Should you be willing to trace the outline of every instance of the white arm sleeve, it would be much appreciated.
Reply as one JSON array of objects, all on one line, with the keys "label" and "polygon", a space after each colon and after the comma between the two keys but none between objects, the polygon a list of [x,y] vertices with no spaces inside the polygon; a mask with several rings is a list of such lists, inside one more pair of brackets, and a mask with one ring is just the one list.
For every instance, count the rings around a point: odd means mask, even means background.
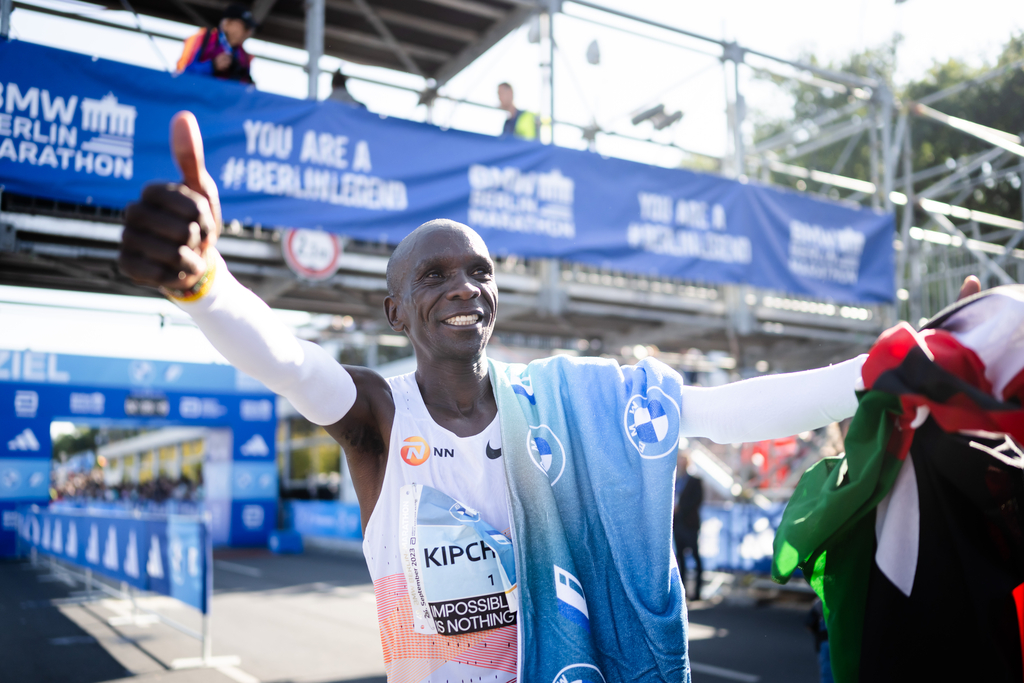
[{"label": "white arm sleeve", "polygon": [[237,369],[261,381],[271,390],[286,397],[302,415],[317,425],[330,425],[341,419],[353,406],[356,396],[356,387],[351,375],[320,346],[295,337],[260,298],[239,283],[228,270],[220,255],[214,253],[216,272],[210,291],[196,302],[174,301],[180,308],[189,314],[216,349]]},{"label": "white arm sleeve", "polygon": [[863,355],[829,367],[800,372],[765,376],[710,388],[684,387],[682,393],[680,435],[688,437],[706,437],[717,443],[753,442],[789,436],[820,427],[853,416],[859,404],[854,389],[860,384],[861,368],[867,356]]}]

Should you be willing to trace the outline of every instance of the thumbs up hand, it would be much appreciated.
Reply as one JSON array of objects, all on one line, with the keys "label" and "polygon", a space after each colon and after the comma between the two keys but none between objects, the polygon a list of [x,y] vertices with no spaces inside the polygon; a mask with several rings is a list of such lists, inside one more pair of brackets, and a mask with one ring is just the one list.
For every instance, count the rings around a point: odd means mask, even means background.
[{"label": "thumbs up hand", "polygon": [[188,290],[198,282],[207,270],[207,258],[215,243],[221,229],[221,215],[218,191],[214,180],[206,170],[202,140],[197,121],[192,113],[185,111],[177,113],[171,122],[171,150],[183,177],[183,183],[156,183],[145,186],[139,201],[126,206],[119,266],[121,271],[136,283],[176,290]]}]

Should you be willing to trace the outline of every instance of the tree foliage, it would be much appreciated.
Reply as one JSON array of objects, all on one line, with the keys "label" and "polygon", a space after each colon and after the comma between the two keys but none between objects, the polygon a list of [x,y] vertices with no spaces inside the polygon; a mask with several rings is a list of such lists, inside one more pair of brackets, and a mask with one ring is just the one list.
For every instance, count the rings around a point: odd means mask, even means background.
[{"label": "tree foliage", "polygon": [[[846,162],[840,159],[849,139],[800,156],[792,156],[800,144],[799,138],[812,139],[831,124],[814,125],[814,118],[825,116],[857,101],[854,95],[772,76],[761,76],[774,80],[793,97],[793,115],[781,120],[761,119],[755,122],[755,140],[762,141],[794,126],[802,126],[805,130],[794,144],[776,151],[788,163],[864,180],[872,180],[870,151],[867,132],[858,137]],[[1024,131],[1024,71],[1018,66],[982,83],[973,84],[959,92],[934,103],[932,107],[943,113],[1011,133],[1020,134]],[[969,156],[993,148],[990,144],[938,122],[919,117],[910,117],[913,164],[915,172],[942,165],[953,168]],[[917,79],[892,86],[897,102],[897,110],[928,95],[977,78],[994,69],[1024,60],[1024,35],[1018,35],[1006,44],[996,63],[974,67],[956,58],[935,64]],[[1005,155],[971,175],[983,184],[952,197],[953,203],[996,214],[1015,217],[1021,214],[1021,179],[1017,172],[1021,159],[1011,154]],[[876,78],[892,83],[899,43],[897,36],[889,44],[852,55],[840,63],[827,65],[833,70]],[[856,117],[870,116],[871,103],[866,101],[852,113]],[[775,182],[795,186],[797,179],[775,174]],[[838,191],[820,185],[809,189],[838,196]],[[813,56],[806,56],[803,61],[819,64]],[[895,175],[902,176],[902,164]],[[919,190],[929,182],[924,180]]]},{"label": "tree foliage", "polygon": [[98,430],[93,428],[85,427],[78,427],[74,432],[63,434],[56,439],[53,444],[53,451],[55,456],[59,456],[63,454],[67,456],[73,455],[88,450],[95,450],[96,446],[96,437]]}]

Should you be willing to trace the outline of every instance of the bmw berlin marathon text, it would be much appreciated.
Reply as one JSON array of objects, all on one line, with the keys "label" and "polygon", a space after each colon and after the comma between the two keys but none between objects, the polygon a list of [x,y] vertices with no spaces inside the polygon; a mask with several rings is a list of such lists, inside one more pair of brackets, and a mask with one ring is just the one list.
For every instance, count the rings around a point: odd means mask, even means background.
[{"label": "bmw berlin marathon text", "polygon": [[0,158],[33,166],[43,166],[106,177],[129,179],[133,177],[133,148],[137,113],[135,107],[121,103],[112,92],[98,99],[73,95],[66,97],[52,95],[47,89],[21,86],[17,83],[0,84]]}]

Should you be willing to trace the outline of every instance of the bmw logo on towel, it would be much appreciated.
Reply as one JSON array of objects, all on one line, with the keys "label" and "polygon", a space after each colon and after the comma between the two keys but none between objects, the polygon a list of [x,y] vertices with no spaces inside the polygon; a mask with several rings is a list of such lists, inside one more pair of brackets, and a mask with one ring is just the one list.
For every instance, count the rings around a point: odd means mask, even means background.
[{"label": "bmw logo on towel", "polygon": [[564,472],[566,457],[564,449],[561,442],[551,429],[546,424],[528,428],[527,443],[530,456],[536,466],[547,475],[552,486],[556,484]]},{"label": "bmw logo on towel", "polygon": [[668,396],[658,388],[650,388],[647,396],[633,395],[628,403],[624,415],[624,426],[628,437],[643,458],[652,459],[659,458],[674,452],[678,441],[680,412],[678,405]]},{"label": "bmw logo on towel", "polygon": [[599,669],[595,665],[579,663],[568,666],[559,671],[552,683],[604,683],[605,679]]}]

